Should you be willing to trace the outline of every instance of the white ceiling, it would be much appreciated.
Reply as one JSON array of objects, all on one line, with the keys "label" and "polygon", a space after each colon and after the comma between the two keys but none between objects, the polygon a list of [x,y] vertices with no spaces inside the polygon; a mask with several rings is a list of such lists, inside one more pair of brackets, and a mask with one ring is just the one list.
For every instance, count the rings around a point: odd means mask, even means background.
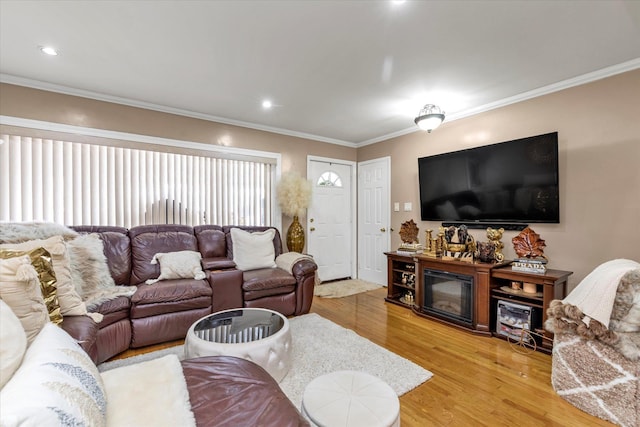
[{"label": "white ceiling", "polygon": [[[359,146],[417,130],[412,120],[424,103],[436,103],[446,111],[448,121],[627,70],[640,68],[640,1],[408,1],[402,4],[383,1],[0,1],[0,81],[85,96],[346,145]],[[60,56],[48,57],[37,49],[44,44],[59,48]],[[268,97],[276,106],[265,112],[260,103]]]}]

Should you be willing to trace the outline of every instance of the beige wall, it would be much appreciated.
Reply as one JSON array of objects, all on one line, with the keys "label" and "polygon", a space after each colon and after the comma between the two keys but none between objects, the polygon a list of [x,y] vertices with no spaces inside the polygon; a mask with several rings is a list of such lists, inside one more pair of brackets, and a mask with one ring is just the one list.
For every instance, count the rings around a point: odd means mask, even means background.
[{"label": "beige wall", "polygon": [[[280,153],[282,158],[282,172],[295,171],[306,177],[307,154],[317,156],[355,161],[357,153],[355,148],[348,147],[230,125],[105,102],[7,84],[0,84],[0,115],[107,130],[232,147]],[[97,138],[85,138],[76,136],[73,140],[96,142]],[[291,218],[283,217],[283,230],[286,230],[291,222]]]},{"label": "beige wall", "polygon": [[[398,231],[402,222],[412,218],[418,223],[423,241],[425,228],[437,229],[438,223],[420,222],[417,170],[417,158],[430,155],[555,131],[559,132],[561,224],[533,224],[532,228],[546,240],[550,267],[574,271],[570,284],[571,288],[601,262],[616,258],[640,259],[640,106],[640,69],[616,76],[444,124],[431,134],[417,132],[357,149],[126,106],[5,84],[0,85],[0,114],[30,119],[198,142],[282,153],[283,172],[294,170],[306,176],[306,155],[363,161],[385,156],[391,156],[392,179],[391,202],[413,202],[413,212],[391,212],[392,248],[399,244]],[[514,257],[511,239],[517,232],[504,232],[505,255]],[[473,230],[472,234],[481,241],[486,239],[483,230]],[[291,219],[283,217],[283,230],[287,229]]]},{"label": "beige wall", "polygon": [[[392,248],[400,243],[398,231],[402,222],[412,218],[419,224],[421,241],[427,228],[437,229],[440,223],[420,221],[417,158],[430,155],[556,131],[559,135],[560,191],[561,224],[530,224],[546,241],[545,253],[550,259],[549,267],[575,272],[570,281],[571,289],[598,264],[611,259],[620,258],[640,259],[640,69],[452,122],[446,122],[432,133],[416,132],[358,149],[358,162],[391,155],[391,202],[413,202],[413,212],[391,212],[391,226],[395,231],[392,238]],[[511,240],[518,232],[505,232],[503,239],[507,258],[515,256]],[[481,230],[471,230],[478,241],[486,241],[486,233]]]}]

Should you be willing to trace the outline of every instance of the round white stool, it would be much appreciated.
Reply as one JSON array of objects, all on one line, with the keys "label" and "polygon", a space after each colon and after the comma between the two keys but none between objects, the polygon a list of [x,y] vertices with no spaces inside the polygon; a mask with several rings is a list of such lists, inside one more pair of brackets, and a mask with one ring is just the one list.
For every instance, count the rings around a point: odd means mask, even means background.
[{"label": "round white stool", "polygon": [[352,371],[337,371],[319,377],[310,382],[305,389],[302,402],[302,413],[310,421],[312,425],[324,427],[396,427],[400,427],[399,401],[395,391],[387,384],[378,378],[364,372]]}]

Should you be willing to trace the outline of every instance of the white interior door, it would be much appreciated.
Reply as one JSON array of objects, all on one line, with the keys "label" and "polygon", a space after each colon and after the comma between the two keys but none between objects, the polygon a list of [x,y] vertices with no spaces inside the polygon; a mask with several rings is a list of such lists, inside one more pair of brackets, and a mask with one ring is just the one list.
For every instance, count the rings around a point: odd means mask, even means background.
[{"label": "white interior door", "polygon": [[353,275],[353,253],[352,184],[352,172],[356,165],[337,163],[333,161],[308,160],[308,177],[313,184],[312,201],[307,213],[307,249],[309,254],[313,256],[318,268],[318,274],[321,281],[326,281],[350,277]]},{"label": "white interior door", "polygon": [[358,277],[363,280],[381,284],[387,284],[387,262],[384,252],[389,250],[390,244],[390,227],[389,223],[390,213],[390,157],[358,163]]}]

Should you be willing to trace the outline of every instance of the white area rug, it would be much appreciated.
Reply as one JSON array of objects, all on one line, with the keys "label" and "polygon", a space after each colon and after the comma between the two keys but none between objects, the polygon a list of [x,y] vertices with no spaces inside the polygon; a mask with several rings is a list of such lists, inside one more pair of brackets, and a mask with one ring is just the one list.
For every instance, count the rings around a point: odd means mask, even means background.
[{"label": "white area rug", "polygon": [[381,288],[383,285],[378,284],[358,279],[348,279],[346,280],[341,280],[333,282],[323,283],[314,287],[314,295],[324,298],[339,298],[348,296]]},{"label": "white area rug", "polygon": [[[315,378],[326,373],[341,370],[353,370],[366,372],[381,379],[391,386],[399,397],[432,377],[432,373],[416,364],[395,354],[360,336],[353,331],[342,327],[314,313],[311,313],[289,319],[293,343],[293,365],[291,370],[279,385],[293,403],[299,408],[306,385]],[[180,358],[184,357],[183,346],[175,347],[134,357],[101,364],[98,368],[103,371],[117,367],[155,358],[168,354],[177,354]]]}]

